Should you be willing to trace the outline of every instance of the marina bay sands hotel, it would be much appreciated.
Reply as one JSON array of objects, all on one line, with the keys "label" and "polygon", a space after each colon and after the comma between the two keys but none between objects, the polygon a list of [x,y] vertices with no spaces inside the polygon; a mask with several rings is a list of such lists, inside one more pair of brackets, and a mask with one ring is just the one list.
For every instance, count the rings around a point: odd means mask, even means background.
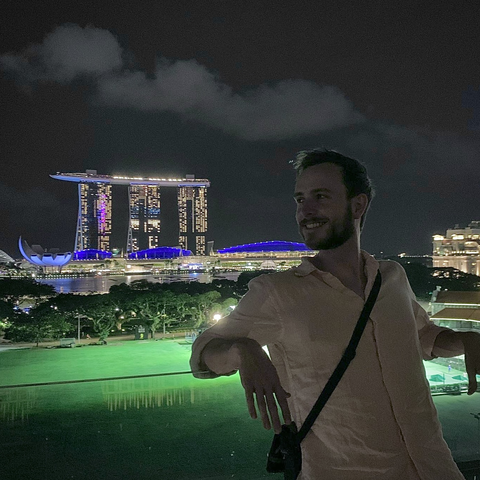
[{"label": "marina bay sands hotel", "polygon": [[182,249],[191,250],[194,255],[206,255],[207,209],[207,188],[211,185],[208,179],[195,179],[194,175],[188,175],[184,178],[151,178],[99,175],[96,170],[86,170],[86,173],[58,173],[50,177],[60,180],[78,183],[78,191],[79,205],[75,244],[75,251],[94,249],[109,251],[111,247],[110,240],[112,229],[112,185],[128,185],[129,221],[127,241],[127,254],[161,246],[161,189],[175,187],[177,191],[178,217],[179,227],[178,244]]}]

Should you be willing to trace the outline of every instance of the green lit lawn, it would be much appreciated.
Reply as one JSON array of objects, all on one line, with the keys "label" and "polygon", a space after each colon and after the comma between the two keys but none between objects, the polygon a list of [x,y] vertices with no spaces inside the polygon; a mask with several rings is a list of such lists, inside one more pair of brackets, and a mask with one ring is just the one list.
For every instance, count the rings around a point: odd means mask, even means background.
[{"label": "green lit lawn", "polygon": [[[248,417],[242,388],[236,376],[209,381],[196,379],[191,375],[176,375],[131,379],[44,386],[0,389],[0,446],[2,450],[2,480],[72,479],[201,480],[279,478],[265,473],[265,458],[272,434],[262,429],[260,423]],[[171,341],[128,342],[80,348],[15,350],[0,353],[0,381],[1,385],[93,378],[117,377],[187,370],[191,347]]]},{"label": "green lit lawn", "polygon": [[12,385],[71,380],[79,380],[95,378],[108,378],[112,377],[186,371],[189,370],[190,345],[182,345],[175,341],[126,341],[101,345],[93,345],[74,348],[57,348],[53,349],[35,348],[24,350],[13,350],[0,353],[0,385]]},{"label": "green lit lawn", "polygon": [[[143,378],[57,385],[0,389],[0,447],[2,451],[1,480],[59,480],[70,479],[93,480],[125,479],[146,480],[205,480],[283,478],[265,473],[265,460],[272,434],[262,429],[260,423],[249,418],[245,405],[244,394],[237,375],[213,380],[199,380],[190,375],[174,375]],[[102,346],[91,346],[79,348],[14,350],[0,353],[0,385],[40,383],[66,380],[93,379],[187,371],[191,347],[172,341],[126,341]],[[480,412],[480,393],[472,397],[464,395],[435,397],[446,438],[457,459],[464,460],[475,457],[478,447],[477,425],[470,412]],[[427,363],[427,375],[452,374],[447,368]]]}]

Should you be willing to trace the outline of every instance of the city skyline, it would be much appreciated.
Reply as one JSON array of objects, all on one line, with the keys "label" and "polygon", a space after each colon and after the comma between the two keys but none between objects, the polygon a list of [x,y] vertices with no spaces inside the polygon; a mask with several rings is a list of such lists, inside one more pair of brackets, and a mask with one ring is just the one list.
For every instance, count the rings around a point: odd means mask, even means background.
[{"label": "city skyline", "polygon": [[[208,233],[216,248],[272,240],[301,241],[294,219],[293,184],[296,176],[289,162],[299,150],[324,146],[365,162],[377,191],[362,234],[362,247],[373,254],[430,253],[432,237],[457,224],[466,225],[480,216],[477,204],[480,144],[480,70],[477,35],[480,13],[476,4],[466,2],[444,5],[434,1],[393,3],[332,1],[281,5],[265,2],[180,2],[171,0],[140,4],[125,0],[102,2],[102,6],[48,0],[37,5],[23,0],[0,6],[4,25],[0,34],[0,80],[2,168],[0,183],[0,248],[17,257],[17,240],[20,235],[34,243],[71,250],[79,208],[69,185],[51,180],[48,174],[60,170],[81,172],[92,168],[113,174],[175,177],[183,172],[195,172],[212,180],[208,198]],[[126,191],[120,202],[126,209],[111,214],[129,217]],[[123,244],[127,232],[116,232],[113,224],[111,238],[118,236]],[[162,201],[178,202],[166,194]]]}]

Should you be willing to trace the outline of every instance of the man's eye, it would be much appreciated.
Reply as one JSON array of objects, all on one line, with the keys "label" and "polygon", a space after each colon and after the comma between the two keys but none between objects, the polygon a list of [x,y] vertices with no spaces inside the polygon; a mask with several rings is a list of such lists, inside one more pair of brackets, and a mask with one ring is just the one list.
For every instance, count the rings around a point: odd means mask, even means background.
[{"label": "man's eye", "polygon": [[304,199],[302,198],[297,198],[299,197],[295,198],[295,202],[298,204],[299,204],[303,203]]}]

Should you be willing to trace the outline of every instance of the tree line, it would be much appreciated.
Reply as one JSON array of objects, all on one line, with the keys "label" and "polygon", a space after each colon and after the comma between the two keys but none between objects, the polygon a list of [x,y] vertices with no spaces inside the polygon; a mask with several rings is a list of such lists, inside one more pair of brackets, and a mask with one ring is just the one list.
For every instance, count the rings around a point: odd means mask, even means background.
[{"label": "tree line", "polygon": [[[246,291],[249,279],[263,272],[256,272],[241,274],[238,281],[216,280],[209,284],[177,282],[169,284],[154,283],[143,280],[112,286],[107,294],[93,293],[89,294],[57,293],[52,286],[38,283],[32,279],[0,279],[0,328],[4,333],[4,338],[16,342],[34,342],[38,343],[45,340],[54,340],[64,337],[77,337],[79,324],[82,334],[98,337],[100,342],[105,342],[109,335],[135,329],[139,325],[147,327],[153,338],[158,331],[163,333],[203,329],[212,324],[214,315],[224,316],[231,312]],[[27,300],[33,305],[28,309],[19,308]]]},{"label": "tree line", "polygon": [[[215,279],[210,284],[176,282],[168,284],[154,283],[143,280],[112,286],[107,294],[58,294],[52,286],[39,283],[31,279],[0,279],[0,331],[4,331],[4,338],[16,342],[40,342],[44,340],[54,340],[64,337],[76,337],[79,323],[82,333],[98,337],[100,342],[105,342],[109,335],[132,329],[140,325],[147,327],[153,337],[159,331],[163,333],[203,329],[212,324],[214,315],[226,316],[248,290],[248,282],[263,271],[241,273],[237,281]],[[428,300],[437,286],[451,290],[478,290],[480,286],[480,277],[464,273],[452,268],[434,268],[415,263],[403,264],[413,290],[418,298]],[[28,311],[18,307],[27,299],[33,304]]]}]

